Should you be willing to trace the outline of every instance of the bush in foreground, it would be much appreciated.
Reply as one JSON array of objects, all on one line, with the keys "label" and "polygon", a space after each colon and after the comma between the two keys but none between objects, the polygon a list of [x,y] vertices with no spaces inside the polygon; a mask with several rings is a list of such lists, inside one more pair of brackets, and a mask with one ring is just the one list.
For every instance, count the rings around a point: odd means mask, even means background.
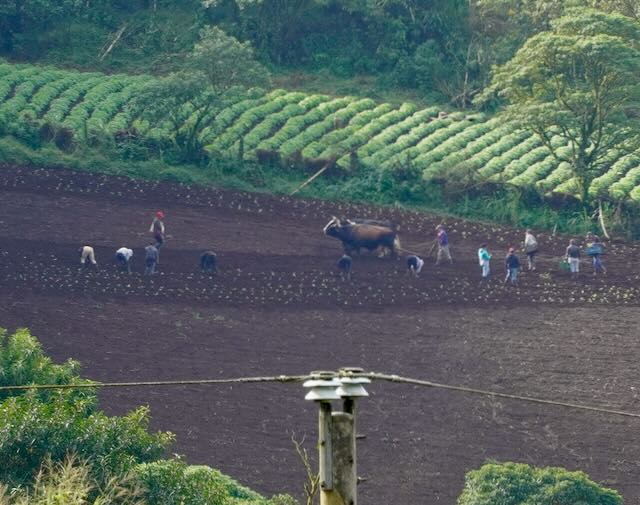
[{"label": "bush in foreground", "polygon": [[594,482],[584,473],[579,471],[573,472],[560,468],[537,468],[525,464],[509,463],[487,463],[479,469],[467,473],[463,492],[458,500],[458,505],[622,505],[622,499],[618,492],[601,486]]},{"label": "bush in foreground", "polygon": [[[17,391],[0,399],[0,505],[295,505],[295,501],[287,496],[276,496],[269,501],[217,471],[205,466],[189,466],[179,460],[160,460],[174,438],[170,432],[149,432],[149,412],[147,407],[140,407],[125,416],[107,416],[97,408],[96,390],[92,388],[28,391]],[[59,366],[45,356],[37,339],[25,328],[10,334],[0,328],[0,386],[85,383],[78,375],[79,365],[73,360]]]}]

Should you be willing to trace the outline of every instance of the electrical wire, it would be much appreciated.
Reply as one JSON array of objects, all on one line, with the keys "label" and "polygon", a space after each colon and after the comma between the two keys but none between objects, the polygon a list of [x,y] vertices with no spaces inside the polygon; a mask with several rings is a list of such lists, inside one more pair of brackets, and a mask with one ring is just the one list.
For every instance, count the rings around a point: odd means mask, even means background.
[{"label": "electrical wire", "polygon": [[[339,373],[335,376],[356,377],[389,382],[407,384],[430,388],[447,390],[495,398],[501,398],[531,403],[561,407],[627,417],[640,418],[640,414],[603,407],[575,403],[493,391],[463,386],[459,386],[418,379],[410,378],[397,375],[374,372]],[[221,379],[149,381],[123,382],[93,382],[70,384],[39,384],[12,386],[0,386],[0,393],[4,392],[34,390],[77,389],[100,388],[139,387],[158,387],[171,386],[241,384],[260,383],[284,383],[299,382],[320,377],[312,373],[308,375],[286,375]]]},{"label": "electrical wire", "polygon": [[114,382],[93,382],[69,384],[39,384],[7,386],[0,386],[0,392],[7,391],[35,390],[52,389],[76,389],[99,388],[138,387],[174,386],[195,385],[230,384],[277,382],[283,383],[290,382],[300,382],[309,378],[309,376],[291,376],[279,375],[281,376],[251,377],[245,377],[226,379],[206,379],[154,381]]},{"label": "electrical wire", "polygon": [[367,373],[365,374],[356,374],[356,376],[361,376],[367,378],[414,385],[439,389],[449,390],[485,396],[515,400],[582,410],[636,418],[640,418],[640,414],[612,409],[607,407],[600,407],[561,401],[504,393],[467,387],[444,384],[428,381],[378,373]]}]

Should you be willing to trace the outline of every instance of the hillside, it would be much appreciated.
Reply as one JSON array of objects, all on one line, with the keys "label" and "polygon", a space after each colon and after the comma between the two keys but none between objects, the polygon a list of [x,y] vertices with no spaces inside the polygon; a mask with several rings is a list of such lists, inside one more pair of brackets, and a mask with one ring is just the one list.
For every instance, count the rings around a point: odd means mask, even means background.
[{"label": "hillside", "polygon": [[[210,157],[237,160],[240,155],[245,159],[315,170],[329,164],[353,175],[358,170],[401,172],[409,168],[420,171],[424,179],[445,179],[471,173],[478,183],[498,183],[533,189],[544,194],[575,194],[575,186],[568,163],[559,162],[535,135],[498,116],[492,117],[481,114],[443,113],[438,106],[421,109],[410,103],[395,105],[354,97],[335,97],[291,91],[235,88],[225,96],[224,106],[211,112],[199,127],[198,136]],[[0,132],[27,139],[63,129],[72,133],[73,139],[64,142],[87,143],[101,138],[133,135],[155,145],[171,145],[173,134],[167,122],[153,125],[141,120],[131,102],[154,77],[71,72],[44,67],[3,63],[0,67]],[[590,195],[613,200],[640,202],[640,155],[610,151],[608,160],[610,169],[592,181]],[[559,136],[552,140],[559,156],[570,149]],[[191,122],[190,109],[185,106],[182,111],[185,126]]]}]

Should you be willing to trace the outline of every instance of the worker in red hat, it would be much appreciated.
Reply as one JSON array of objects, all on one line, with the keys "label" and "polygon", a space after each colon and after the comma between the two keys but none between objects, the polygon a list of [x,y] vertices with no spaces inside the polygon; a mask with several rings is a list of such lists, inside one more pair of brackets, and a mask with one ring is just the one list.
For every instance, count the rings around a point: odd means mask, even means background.
[{"label": "worker in red hat", "polygon": [[[165,226],[163,220],[165,216],[164,212],[162,210],[158,210],[155,214],[152,223],[148,232],[152,233],[156,242],[155,246],[158,252],[165,242]],[[159,264],[159,257],[157,262]]]}]

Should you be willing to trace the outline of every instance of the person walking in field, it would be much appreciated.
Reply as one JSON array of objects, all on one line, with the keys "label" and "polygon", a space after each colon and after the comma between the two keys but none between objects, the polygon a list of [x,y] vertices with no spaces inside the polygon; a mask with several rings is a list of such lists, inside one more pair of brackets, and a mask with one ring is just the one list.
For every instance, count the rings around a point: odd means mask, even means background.
[{"label": "person walking in field", "polygon": [[478,250],[478,258],[479,264],[482,270],[482,278],[487,279],[490,274],[490,261],[492,257],[489,252],[487,248],[487,243],[482,244]]},{"label": "person walking in field", "polygon": [[569,264],[569,268],[572,278],[576,280],[578,279],[580,267],[580,261],[581,253],[580,248],[577,244],[575,239],[571,239],[569,245],[566,250],[565,258]]},{"label": "person walking in field", "polygon": [[416,255],[409,255],[406,260],[407,266],[407,273],[412,275],[417,278],[422,269],[424,265],[424,260]]},{"label": "person walking in field", "polygon": [[200,268],[203,273],[217,273],[217,258],[216,254],[212,251],[206,251],[201,254],[200,259]]},{"label": "person walking in field", "polygon": [[352,260],[351,256],[345,254],[337,261],[336,266],[340,272],[342,279],[349,281],[351,280]]},{"label": "person walking in field", "polygon": [[437,235],[436,238],[437,248],[437,252],[436,265],[438,265],[442,262],[443,258],[447,260],[451,265],[453,263],[450,251],[448,236],[445,229],[443,225],[438,225],[436,228]]},{"label": "person walking in field", "polygon": [[79,251],[81,255],[80,259],[80,263],[83,268],[88,261],[90,265],[97,270],[98,266],[96,260],[94,248],[88,245],[83,245],[85,246],[80,247]]},{"label": "person walking in field", "polygon": [[115,262],[117,267],[121,270],[126,270],[130,275],[131,271],[130,261],[133,255],[133,250],[125,247],[121,247],[116,251],[115,258]]},{"label": "person walking in field", "polygon": [[145,247],[145,268],[144,275],[151,275],[155,274],[156,267],[158,260],[159,255],[158,250],[156,246],[152,244]]},{"label": "person walking in field", "polygon": [[[159,253],[160,248],[164,245],[166,237],[165,234],[165,226],[163,220],[165,216],[163,211],[160,210],[156,212],[149,230],[149,232],[153,234],[155,241],[156,241],[155,246]],[[159,255],[158,259],[157,263],[159,263]]]},{"label": "person walking in field", "polygon": [[505,259],[506,272],[506,276],[504,280],[504,283],[510,282],[513,286],[517,285],[517,279],[520,268],[520,262],[518,257],[515,253],[515,248],[510,248],[507,255]]},{"label": "person walking in field", "polygon": [[535,257],[538,252],[538,243],[536,238],[532,233],[530,229],[527,229],[525,233],[524,248],[525,253],[527,257],[528,269],[530,271],[535,271]]},{"label": "person walking in field", "polygon": [[594,235],[591,243],[587,244],[587,248],[586,252],[592,259],[593,271],[593,275],[602,274],[606,274],[606,269],[603,264],[602,259],[602,255],[604,252],[604,244],[600,241],[599,237]]}]

